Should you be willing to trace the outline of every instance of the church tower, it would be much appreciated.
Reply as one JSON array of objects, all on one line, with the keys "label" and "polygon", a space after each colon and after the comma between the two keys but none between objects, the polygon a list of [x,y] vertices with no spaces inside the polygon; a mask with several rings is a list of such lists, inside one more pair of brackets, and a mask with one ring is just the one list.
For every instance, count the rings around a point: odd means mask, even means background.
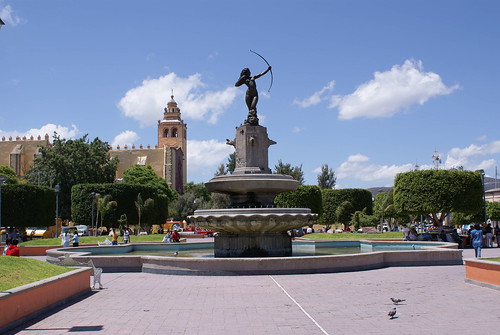
[{"label": "church tower", "polygon": [[187,181],[187,163],[186,159],[187,155],[187,126],[181,118],[181,114],[172,91],[171,99],[164,110],[164,119],[158,121],[158,148],[163,148],[164,152],[164,176],[169,186],[180,193],[183,193],[183,186]]}]

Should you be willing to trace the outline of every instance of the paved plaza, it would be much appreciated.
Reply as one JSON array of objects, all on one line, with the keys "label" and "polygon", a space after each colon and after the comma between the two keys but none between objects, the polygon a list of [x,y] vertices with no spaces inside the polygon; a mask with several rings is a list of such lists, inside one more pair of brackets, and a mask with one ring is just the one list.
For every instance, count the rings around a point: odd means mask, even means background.
[{"label": "paved plaza", "polygon": [[[396,267],[365,271],[329,274],[254,276],[177,276],[140,273],[104,273],[102,279],[105,288],[34,321],[10,333],[15,334],[43,335],[72,333],[85,334],[265,334],[434,334],[494,334],[500,327],[500,291],[465,283],[465,266],[436,266],[432,267]],[[500,257],[500,248],[483,249],[483,257]],[[391,320],[386,314],[394,307],[398,308],[396,318]],[[390,297],[405,299],[399,306],[393,306]],[[464,258],[471,258],[474,250],[465,249]]]}]

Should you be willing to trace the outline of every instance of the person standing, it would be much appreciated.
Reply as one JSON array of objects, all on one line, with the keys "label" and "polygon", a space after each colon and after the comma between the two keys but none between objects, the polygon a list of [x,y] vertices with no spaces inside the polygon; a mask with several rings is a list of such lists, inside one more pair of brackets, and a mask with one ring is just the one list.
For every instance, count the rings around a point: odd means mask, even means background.
[{"label": "person standing", "polygon": [[495,232],[497,247],[500,247],[500,224],[497,224],[494,231]]},{"label": "person standing", "polygon": [[117,229],[113,229],[111,230],[112,234],[112,245],[118,245],[118,234],[116,230]]},{"label": "person standing", "polygon": [[124,243],[125,244],[129,243],[130,235],[129,229],[127,228],[125,228],[123,233],[123,237]]},{"label": "person standing", "polygon": [[481,229],[479,224],[476,224],[471,232],[472,247],[474,248],[475,252],[475,257],[480,259],[481,255],[481,250],[483,242],[483,232]]},{"label": "person standing", "polygon": [[61,233],[61,237],[62,245],[64,248],[68,248],[69,246],[70,240],[70,236],[68,232],[63,232],[65,233]]},{"label": "person standing", "polygon": [[484,232],[486,236],[485,247],[489,248],[493,247],[493,230],[490,223],[488,223],[484,229]]},{"label": "person standing", "polygon": [[78,247],[79,245],[79,238],[78,231],[75,231],[72,239],[73,241],[73,247]]}]

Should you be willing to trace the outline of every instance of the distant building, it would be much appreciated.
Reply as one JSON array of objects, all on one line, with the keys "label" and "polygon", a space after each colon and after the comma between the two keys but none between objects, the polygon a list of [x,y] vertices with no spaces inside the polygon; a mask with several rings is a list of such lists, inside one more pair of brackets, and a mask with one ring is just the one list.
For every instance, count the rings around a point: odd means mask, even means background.
[{"label": "distant building", "polygon": [[[136,147],[135,145],[111,148],[110,155],[119,159],[115,180],[123,179],[123,172],[134,165],[150,165],[158,176],[165,179],[170,188],[182,193],[184,185],[187,181],[187,126],[181,118],[180,110],[172,95],[163,114],[163,119],[158,121],[158,142],[153,148],[149,145]],[[0,142],[0,165],[10,166],[19,177],[23,177],[33,164],[34,158],[40,155],[39,148],[50,146],[49,135],[45,134],[43,140],[39,135],[37,139],[24,137],[8,138],[3,137]]]},{"label": "distant building", "polygon": [[133,144],[130,148],[126,145],[122,148],[118,146],[110,151],[111,156],[118,157],[119,161],[116,176],[117,180],[123,178],[123,172],[127,169],[134,165],[150,165],[158,176],[165,179],[170,188],[182,194],[184,185],[187,181],[187,126],[181,118],[180,110],[172,95],[170,100],[164,110],[163,119],[158,121],[157,136],[158,142],[153,149],[148,145],[145,149],[141,144],[138,149]]},{"label": "distant building", "polygon": [[32,136],[28,138],[24,137],[23,138],[19,137],[14,138],[10,137],[7,139],[4,135],[1,139],[0,144],[0,165],[10,166],[16,173],[20,177],[24,176],[33,164],[34,158],[40,155],[39,148],[51,145],[50,144],[49,139],[49,135],[45,134],[44,139],[39,135],[36,139]]}]

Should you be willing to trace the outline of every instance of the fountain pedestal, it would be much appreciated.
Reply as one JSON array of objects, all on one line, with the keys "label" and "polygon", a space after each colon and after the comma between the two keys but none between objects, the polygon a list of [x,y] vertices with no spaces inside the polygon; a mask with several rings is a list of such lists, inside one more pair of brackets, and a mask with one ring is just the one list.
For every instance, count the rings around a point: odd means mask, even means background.
[{"label": "fountain pedestal", "polygon": [[290,176],[277,174],[272,174],[268,166],[268,150],[269,146],[277,143],[268,138],[267,129],[259,125],[244,124],[237,128],[235,139],[227,142],[236,148],[236,167],[233,174],[214,177],[205,184],[208,191],[229,194],[231,201],[231,208],[226,209],[196,210],[190,219],[197,226],[217,231],[219,235],[215,237],[214,248],[215,257],[255,257],[278,256],[292,256],[291,236],[287,235],[288,230],[300,228],[313,223],[317,216],[311,213],[310,209],[302,208],[274,208],[274,199],[277,194],[296,190],[299,183]]}]

